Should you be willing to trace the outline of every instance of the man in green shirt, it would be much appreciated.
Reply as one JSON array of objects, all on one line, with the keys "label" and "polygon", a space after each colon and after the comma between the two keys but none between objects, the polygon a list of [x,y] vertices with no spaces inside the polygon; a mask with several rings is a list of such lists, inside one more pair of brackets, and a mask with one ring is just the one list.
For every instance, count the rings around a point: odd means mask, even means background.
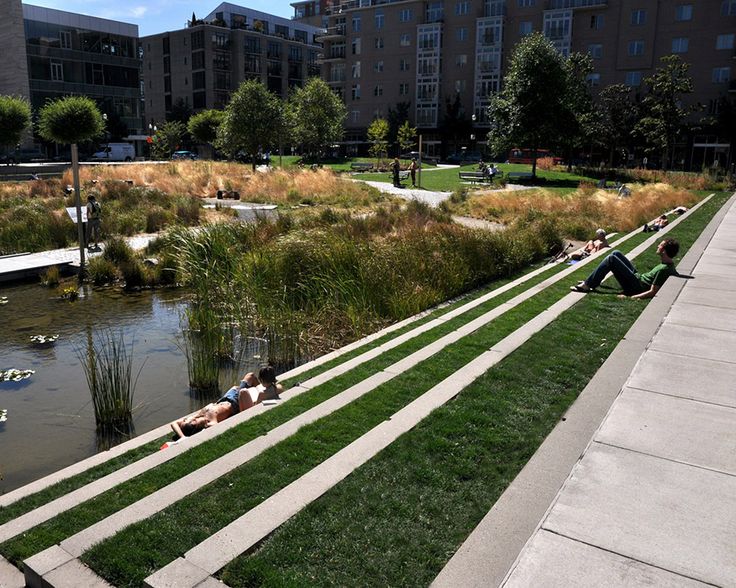
[{"label": "man in green shirt", "polygon": [[673,259],[679,253],[679,243],[674,239],[665,239],[657,246],[657,252],[662,262],[644,274],[637,273],[633,265],[620,251],[616,250],[604,258],[598,266],[586,279],[571,287],[571,290],[579,292],[589,292],[598,287],[608,273],[612,273],[623,289],[622,297],[629,297],[637,299],[646,299],[654,297],[659,289],[670,275],[676,275]]}]

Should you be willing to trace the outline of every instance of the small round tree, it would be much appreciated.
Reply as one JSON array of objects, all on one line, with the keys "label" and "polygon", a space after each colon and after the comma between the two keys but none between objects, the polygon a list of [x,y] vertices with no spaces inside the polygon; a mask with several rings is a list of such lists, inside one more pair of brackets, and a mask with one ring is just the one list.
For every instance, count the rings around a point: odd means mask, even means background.
[{"label": "small round tree", "polygon": [[187,130],[196,142],[207,145],[211,147],[214,143],[217,137],[217,133],[224,116],[224,112],[216,109],[211,109],[200,112],[192,116],[189,120],[187,126]]},{"label": "small round tree", "polygon": [[31,109],[29,103],[23,98],[12,96],[0,96],[0,144],[5,145],[15,145],[19,143],[24,131],[29,127],[31,119]]},{"label": "small round tree", "polygon": [[64,144],[70,144],[71,148],[72,162],[80,255],[80,280],[84,274],[84,237],[83,233],[79,179],[78,150],[77,143],[89,140],[102,134],[105,128],[103,116],[93,100],[82,96],[69,96],[49,102],[41,108],[39,115],[38,132],[41,137],[49,141]]}]

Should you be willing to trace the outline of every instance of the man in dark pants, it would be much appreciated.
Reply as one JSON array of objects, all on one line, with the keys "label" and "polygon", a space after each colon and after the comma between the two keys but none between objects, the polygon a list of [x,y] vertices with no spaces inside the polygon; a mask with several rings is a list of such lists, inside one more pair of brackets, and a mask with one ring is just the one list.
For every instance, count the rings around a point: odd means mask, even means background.
[{"label": "man in dark pants", "polygon": [[391,167],[393,179],[393,186],[401,188],[399,173],[400,169],[400,162],[397,156],[391,164]]},{"label": "man in dark pants", "polygon": [[616,250],[604,258],[598,266],[586,279],[571,287],[571,290],[585,293],[596,289],[610,271],[624,290],[620,297],[630,297],[636,299],[644,299],[653,298],[659,289],[670,275],[676,275],[673,259],[679,252],[679,243],[674,239],[665,239],[657,246],[657,252],[662,262],[648,272],[641,274],[637,273],[633,265],[620,251]]}]

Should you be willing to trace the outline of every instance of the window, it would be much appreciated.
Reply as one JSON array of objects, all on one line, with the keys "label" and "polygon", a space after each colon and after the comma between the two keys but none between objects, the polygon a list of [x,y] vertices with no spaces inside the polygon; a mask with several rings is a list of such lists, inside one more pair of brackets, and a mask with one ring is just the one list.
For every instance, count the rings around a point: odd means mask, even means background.
[{"label": "window", "polygon": [[586,79],[589,86],[594,87],[595,87],[600,85],[600,74],[598,73],[592,73],[587,75]]},{"label": "window", "polygon": [[169,54],[170,52],[170,38],[167,36],[162,39],[163,53],[165,54]]},{"label": "window", "polygon": [[204,69],[205,65],[205,51],[198,51],[192,54],[192,69],[195,70],[200,69]]},{"label": "window", "polygon": [[410,69],[410,65],[409,61],[405,59],[401,59],[399,65],[399,70],[402,71],[409,71]]},{"label": "window", "polygon": [[352,110],[350,113],[350,119],[352,123],[356,123],[359,122],[360,115],[360,111],[358,110]]},{"label": "window", "polygon": [[726,50],[734,48],[734,33],[728,34],[718,35],[716,45],[716,50]]},{"label": "window", "polygon": [[466,88],[466,80],[462,79],[460,80],[456,80],[454,85],[456,94],[457,93],[465,92]]},{"label": "window", "polygon": [[639,87],[641,84],[641,80],[642,76],[641,72],[637,71],[630,71],[626,73],[625,80],[625,84],[630,87]]},{"label": "window", "polygon": [[353,84],[351,90],[351,96],[352,100],[359,100],[361,91],[360,88],[360,84]]},{"label": "window", "polygon": [[456,30],[456,37],[458,41],[466,41],[468,38],[468,31],[467,27],[458,27]]},{"label": "window", "polygon": [[628,56],[639,56],[643,55],[644,51],[644,40],[637,40],[629,42],[628,47]]},{"label": "window", "polygon": [[376,39],[375,37],[375,41],[374,45],[376,49],[383,49],[384,47],[384,39],[381,37],[377,37]]},{"label": "window", "polygon": [[588,52],[593,59],[602,59],[603,48],[602,44],[592,44],[588,46]]},{"label": "window", "polygon": [[246,53],[257,54],[261,54],[261,44],[259,38],[251,37],[247,37],[246,36],[244,46]]},{"label": "window", "polygon": [[351,45],[352,49],[352,54],[355,55],[360,55],[361,53],[361,39],[359,36],[358,38],[354,38]]},{"label": "window", "polygon": [[721,5],[721,15],[726,16],[736,16],[736,0],[724,0]]},{"label": "window", "polygon": [[51,61],[51,79],[54,81],[64,81],[63,68],[62,63],[57,61]]},{"label": "window", "polygon": [[382,29],[384,26],[384,14],[382,9],[377,9],[374,16],[375,22],[375,29],[378,30]]},{"label": "window", "polygon": [[361,74],[361,65],[360,61],[356,61],[356,62],[352,64],[351,73],[353,79],[355,79],[360,78]]},{"label": "window", "polygon": [[535,0],[518,0],[518,6],[522,8],[527,7],[533,7],[535,4]]},{"label": "window", "polygon": [[689,38],[674,38],[672,41],[672,53],[687,53],[689,44]]},{"label": "window", "polygon": [[259,74],[261,71],[261,61],[259,56],[255,55],[246,55],[244,62],[244,73],[249,74]]},{"label": "window", "polygon": [[281,44],[274,42],[269,42],[267,48],[267,57],[270,59],[280,59],[281,55]]},{"label": "window", "polygon": [[675,16],[675,21],[688,21],[692,20],[693,8],[692,4],[684,4],[676,7]]},{"label": "window", "polygon": [[455,16],[461,16],[469,14],[469,0],[461,0],[456,2],[455,9]]},{"label": "window", "polygon": [[306,31],[295,29],[294,32],[294,36],[295,40],[306,44],[308,41],[308,36]]},{"label": "window", "polygon": [[289,45],[288,60],[292,62],[299,62],[303,61],[303,54],[302,47],[293,45]]},{"label": "window", "polygon": [[400,46],[404,47],[412,45],[411,44],[411,39],[410,34],[402,34],[400,37]]},{"label": "window", "polygon": [[521,21],[519,27],[519,32],[520,36],[525,36],[531,34],[533,30],[533,26],[531,21]]},{"label": "window", "polygon": [[431,1],[427,3],[426,10],[426,22],[429,23],[439,22],[443,20],[444,14],[444,5],[442,1]]},{"label": "window", "polygon": [[[228,49],[229,47],[230,39],[228,34],[216,33],[212,35],[212,44],[213,48],[218,49]],[[169,39],[166,37],[165,41]],[[165,53],[168,51],[164,51]]]},{"label": "window", "polygon": [[356,15],[352,17],[352,31],[355,32],[360,32],[361,30],[361,17],[360,15]]},{"label": "window", "polygon": [[183,64],[186,65],[188,60],[186,56],[184,56],[183,60]]},{"label": "window", "polygon": [[384,60],[380,60],[374,63],[374,71],[377,72],[383,72],[384,70]]},{"label": "window", "polygon": [[70,31],[59,31],[60,47],[63,49],[72,49],[71,33]]},{"label": "window", "polygon": [[383,86],[381,85],[376,85],[374,88],[374,96],[377,97],[382,96],[383,94]]},{"label": "window", "polygon": [[604,28],[604,15],[600,14],[596,15],[592,15],[591,18],[590,28],[596,30],[600,30]]},{"label": "window", "polygon": [[276,24],[274,28],[274,34],[283,38],[288,38],[289,36],[289,30],[288,26]]},{"label": "window", "polygon": [[730,79],[730,75],[731,71],[730,67],[721,67],[712,69],[712,83],[727,83]]},{"label": "window", "polygon": [[399,14],[399,18],[400,22],[410,22],[412,19],[412,11],[410,8],[406,8],[401,10]]},{"label": "window", "polygon": [[467,55],[463,54],[460,54],[456,56],[456,66],[459,68],[465,67],[467,64]]},{"label": "window", "polygon": [[206,92],[193,92],[193,98],[192,102],[194,108],[206,108]]},{"label": "window", "polygon": [[630,21],[632,25],[641,25],[645,24],[646,20],[646,10],[642,9],[631,10],[631,17]]},{"label": "window", "polygon": [[231,66],[230,59],[231,61],[231,57],[230,53],[222,52],[215,52],[213,58],[213,69],[225,70],[229,71]]},{"label": "window", "polygon": [[[192,50],[204,48],[204,31],[200,30],[191,34],[191,46]],[[150,51],[150,46],[149,49]]]},{"label": "window", "polygon": [[170,55],[169,57],[168,55],[163,57],[163,70],[164,74],[170,74]]},{"label": "window", "polygon": [[409,84],[407,83],[400,83],[399,88],[399,95],[408,95],[409,93]]}]

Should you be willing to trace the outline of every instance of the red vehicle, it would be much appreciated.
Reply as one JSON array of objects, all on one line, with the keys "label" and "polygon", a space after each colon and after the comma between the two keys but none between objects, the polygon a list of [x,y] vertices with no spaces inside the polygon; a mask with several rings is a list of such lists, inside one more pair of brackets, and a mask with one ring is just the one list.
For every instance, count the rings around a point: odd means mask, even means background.
[{"label": "red vehicle", "polygon": [[[533,163],[533,149],[526,149],[514,148],[509,151],[508,162],[510,163],[529,164]],[[552,155],[550,151],[546,149],[537,149],[537,159],[553,157],[553,162],[555,165],[559,165],[563,163],[562,158]]]}]

